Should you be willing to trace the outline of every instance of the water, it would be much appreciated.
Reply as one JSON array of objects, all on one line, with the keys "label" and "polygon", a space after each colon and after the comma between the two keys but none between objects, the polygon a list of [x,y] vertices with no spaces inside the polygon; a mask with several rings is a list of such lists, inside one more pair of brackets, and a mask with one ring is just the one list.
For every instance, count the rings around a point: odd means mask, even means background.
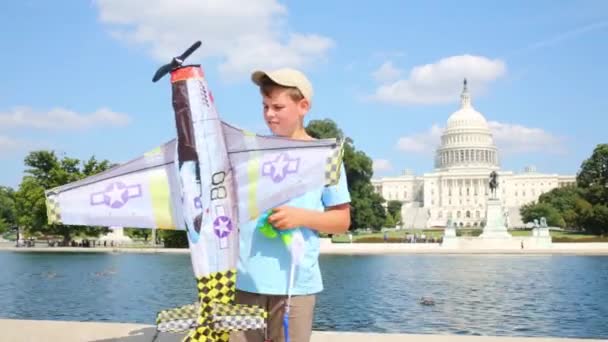
[{"label": "water", "polygon": [[[608,256],[408,255],[398,256],[322,256],[320,260],[326,289],[318,297],[314,326],[316,330],[482,335],[543,336],[590,338],[608,338]],[[0,257],[0,317],[28,319],[129,322],[154,324],[156,311],[192,302],[196,295],[189,256],[184,254],[22,253],[1,252]],[[425,306],[418,302],[422,296],[434,298],[435,306]]]}]

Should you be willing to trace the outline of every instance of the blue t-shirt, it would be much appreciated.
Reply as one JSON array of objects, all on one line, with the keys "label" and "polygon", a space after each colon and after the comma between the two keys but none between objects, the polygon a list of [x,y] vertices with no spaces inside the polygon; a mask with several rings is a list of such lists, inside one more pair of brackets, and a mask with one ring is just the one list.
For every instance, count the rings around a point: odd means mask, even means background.
[{"label": "blue t-shirt", "polygon": [[[241,224],[239,241],[240,247],[239,260],[237,264],[237,275],[236,288],[240,290],[255,293],[275,295],[287,295],[288,291],[291,256],[287,247],[280,238],[268,238],[256,229],[257,219]],[[296,265],[294,285],[291,294],[296,295],[305,295],[318,293],[324,289],[318,262],[320,239],[317,231],[308,228],[300,227],[305,243],[305,252],[300,264]],[[309,192],[288,202],[284,205],[320,211],[324,211],[325,207],[333,206],[350,202],[350,195],[348,190],[345,170],[342,165],[339,183],[333,186],[325,187]]]}]

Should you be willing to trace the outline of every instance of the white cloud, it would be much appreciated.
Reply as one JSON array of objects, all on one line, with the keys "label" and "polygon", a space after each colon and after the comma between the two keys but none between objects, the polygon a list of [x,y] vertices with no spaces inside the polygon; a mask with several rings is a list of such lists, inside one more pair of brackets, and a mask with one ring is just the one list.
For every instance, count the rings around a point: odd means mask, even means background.
[{"label": "white cloud", "polygon": [[402,70],[395,67],[391,61],[387,61],[380,66],[377,70],[372,73],[374,79],[379,82],[388,82],[393,81],[401,77]]},{"label": "white cloud", "polygon": [[489,126],[492,131],[495,143],[501,152],[510,154],[543,151],[549,153],[559,153],[565,150],[562,139],[554,135],[539,128],[531,128],[520,125],[490,121]]},{"label": "white cloud", "polygon": [[256,68],[287,66],[304,68],[324,58],[328,50],[334,45],[330,38],[315,34],[291,32],[286,25],[287,9],[276,0],[181,0],[178,5],[172,0],[95,0],[100,12],[100,21],[107,24],[115,37],[127,42],[148,47],[152,56],[160,62],[166,62],[183,51],[195,41],[200,39],[203,44],[190,61],[203,57],[219,58],[222,75],[228,78],[240,77]]},{"label": "white cloud", "polygon": [[[495,121],[488,122],[494,141],[500,153],[511,154],[521,154],[540,151],[544,151],[548,153],[560,153],[566,151],[562,139],[539,128],[533,128],[515,124],[503,123]],[[441,135],[445,128],[434,124],[428,131],[410,135],[399,138],[397,145],[398,150],[411,153],[415,153],[432,154],[440,144]]]},{"label": "white cloud", "polygon": [[55,108],[47,112],[42,112],[38,113],[27,107],[19,107],[7,112],[0,112],[0,128],[9,128],[22,127],[42,129],[85,129],[94,126],[122,126],[126,125],[130,122],[130,118],[125,114],[114,112],[106,108],[102,108],[90,114],[81,114],[62,108]]},{"label": "white cloud", "polygon": [[493,60],[482,56],[463,55],[444,58],[434,63],[414,67],[410,72],[409,78],[383,84],[377,88],[371,99],[381,102],[400,104],[425,104],[444,103],[456,101],[462,89],[462,82],[465,77],[469,80],[469,89],[476,94],[483,93],[488,84],[502,76],[506,73],[506,64],[501,60],[497,59]]},{"label": "white cloud", "polygon": [[439,145],[440,141],[440,137],[443,131],[443,128],[435,124],[427,131],[421,133],[417,133],[399,138],[397,143],[397,147],[400,151],[418,153],[425,153],[423,154],[432,153]]},{"label": "white cloud", "polygon": [[392,170],[392,165],[390,161],[385,159],[376,159],[374,160],[373,161],[373,169],[374,173],[379,172]]}]

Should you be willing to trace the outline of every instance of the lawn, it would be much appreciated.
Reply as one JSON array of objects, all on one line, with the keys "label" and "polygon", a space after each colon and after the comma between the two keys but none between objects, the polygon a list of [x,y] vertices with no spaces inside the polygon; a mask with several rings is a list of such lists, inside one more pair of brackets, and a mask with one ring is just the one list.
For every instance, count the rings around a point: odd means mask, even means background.
[{"label": "lawn", "polygon": [[[551,230],[551,235],[554,242],[608,242],[608,236],[601,236],[576,232]],[[428,238],[440,239],[443,235],[443,229],[408,229],[406,230],[392,230],[386,231],[388,242],[403,242],[407,234],[416,234],[419,238],[423,233]],[[384,242],[384,232],[362,232],[353,234],[353,242]],[[479,229],[460,229],[456,231],[458,236],[479,236],[483,230]],[[523,229],[521,230],[509,230],[510,234],[515,237],[523,237],[532,235],[531,229]],[[339,243],[348,243],[349,239],[347,234],[333,235],[332,242]]]}]

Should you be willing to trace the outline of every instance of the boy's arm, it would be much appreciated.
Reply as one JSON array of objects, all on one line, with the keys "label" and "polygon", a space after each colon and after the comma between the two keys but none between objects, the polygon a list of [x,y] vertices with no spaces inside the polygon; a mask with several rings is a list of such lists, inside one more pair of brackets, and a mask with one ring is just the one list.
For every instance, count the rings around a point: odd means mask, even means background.
[{"label": "boy's arm", "polygon": [[324,233],[333,234],[338,234],[346,232],[350,226],[351,217],[350,216],[350,207],[349,203],[345,203],[330,207],[323,212],[288,206],[283,206],[274,209],[268,220],[272,225],[278,229],[290,229],[302,226]]},{"label": "boy's arm", "polygon": [[351,198],[348,189],[345,169],[343,164],[340,171],[342,175],[337,185],[327,187],[323,190],[322,199],[326,209],[324,212],[285,206],[274,209],[269,218],[269,222],[279,229],[289,229],[301,226],[316,230],[320,232],[331,234],[338,234],[346,232],[351,225],[350,204]]}]

